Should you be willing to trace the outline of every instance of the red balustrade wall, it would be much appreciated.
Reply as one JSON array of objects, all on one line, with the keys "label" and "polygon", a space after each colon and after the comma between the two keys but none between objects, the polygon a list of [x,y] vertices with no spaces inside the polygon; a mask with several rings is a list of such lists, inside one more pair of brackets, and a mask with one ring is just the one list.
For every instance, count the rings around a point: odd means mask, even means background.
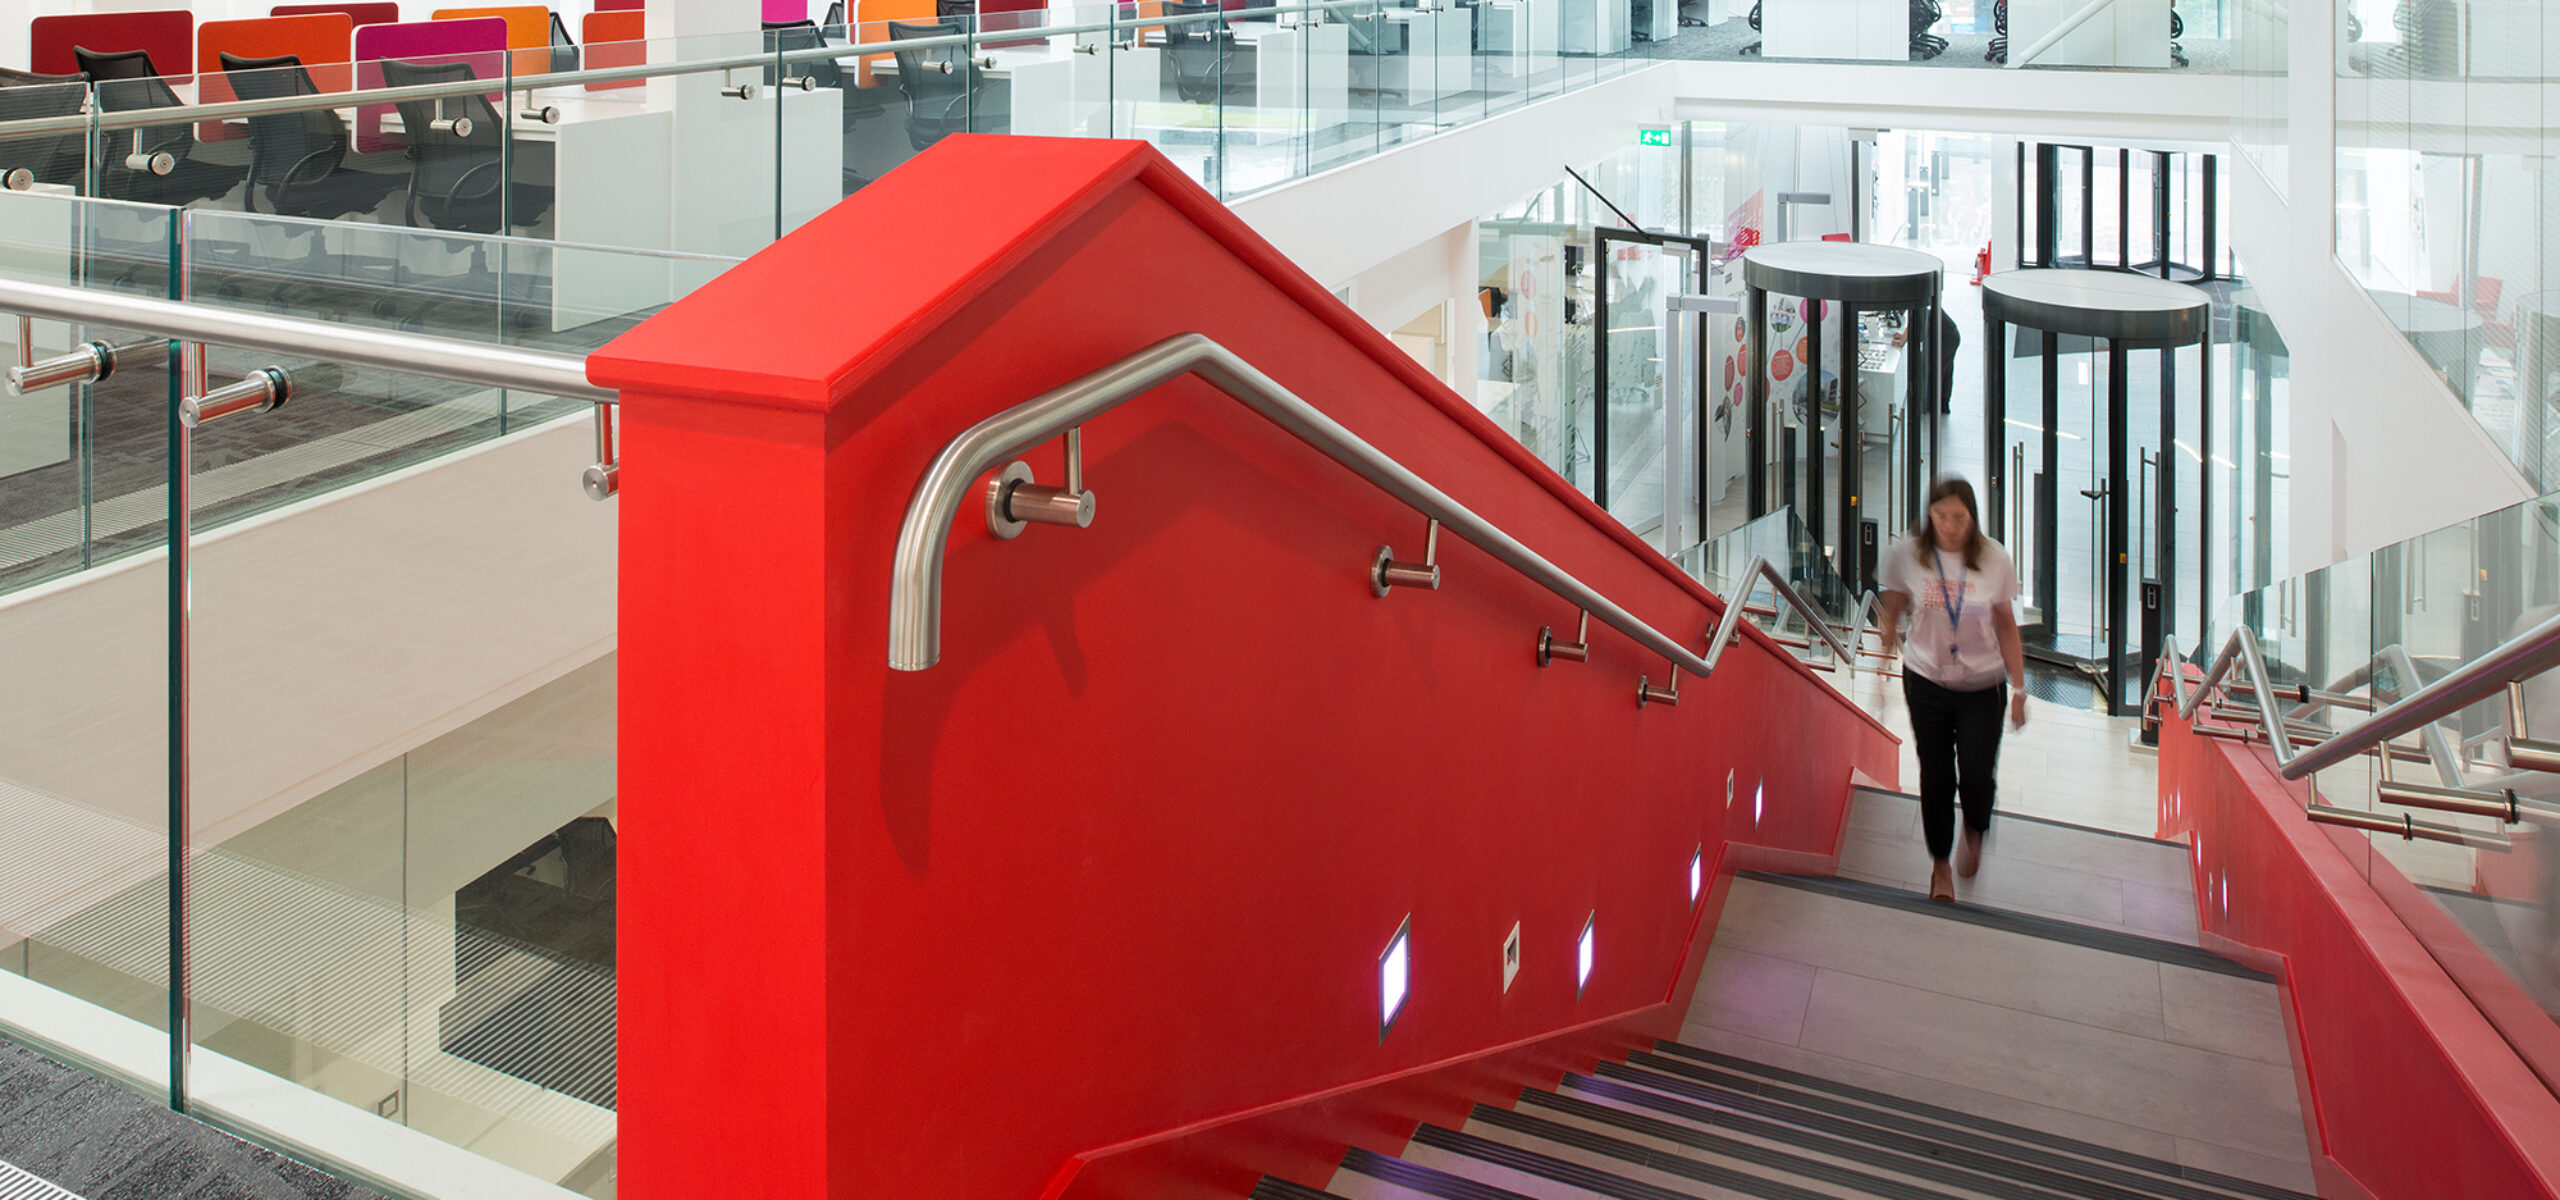
[{"label": "red balustrade wall", "polygon": [[2423,946],[2377,888],[2409,886],[2355,831],[2312,824],[2303,813],[2305,785],[2283,781],[2261,748],[2196,735],[2172,714],[2162,732],[2160,818],[2163,835],[2191,838],[2201,928],[2207,947],[2279,973],[2284,982],[2306,1117],[2313,1125],[2314,1167],[2324,1196],[2414,1200],[2436,1197],[2560,1198],[2560,1103]]},{"label": "red balustrade wall", "polygon": [[[1666,679],[1665,662],[1595,622],[1589,663],[1535,664],[1539,628],[1571,633],[1575,610],[1454,536],[1440,539],[1441,589],[1372,596],[1366,572],[1380,544],[1417,558],[1424,519],[1198,380],[1171,382],[1088,424],[1084,446],[1096,522],[994,539],[975,500],[949,532],[940,664],[909,674],[885,663],[892,551],[907,501],[933,455],[970,424],[1180,332],[1204,332],[1653,626],[1701,647],[1721,606],[1306,277],[1147,146],[1084,140],[952,137],[593,357],[590,374],[621,391],[622,1189],[638,1200],[717,1194],[810,1197],[1240,1194],[1265,1169],[1321,1183],[1346,1143],[1394,1147],[1422,1120],[1677,1027],[1733,845],[1817,858],[1836,853],[1850,771],[1894,779],[1894,738],[1756,632],[1673,706],[1636,704],[1638,678]],[[1411,918],[1411,999],[1381,1031],[1379,954]],[[1596,969],[1577,989],[1575,941],[1595,919]],[[1525,950],[1506,990],[1499,947],[1517,922]],[[1055,442],[1025,455],[1046,483],[1063,472]],[[1710,888],[1693,902],[1688,869],[1703,849]]]}]

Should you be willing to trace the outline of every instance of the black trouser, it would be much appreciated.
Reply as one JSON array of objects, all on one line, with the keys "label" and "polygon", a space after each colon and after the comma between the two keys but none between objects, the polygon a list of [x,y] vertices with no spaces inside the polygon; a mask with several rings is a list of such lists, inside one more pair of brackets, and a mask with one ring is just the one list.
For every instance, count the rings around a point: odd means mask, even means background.
[{"label": "black trouser", "polygon": [[2005,681],[1979,691],[1955,692],[1906,669],[1904,689],[1920,767],[1920,792],[1926,845],[1933,860],[1946,861],[1952,851],[1955,803],[1960,789],[1965,827],[1977,834],[1988,830],[1995,802],[1996,766],[2007,702]]}]

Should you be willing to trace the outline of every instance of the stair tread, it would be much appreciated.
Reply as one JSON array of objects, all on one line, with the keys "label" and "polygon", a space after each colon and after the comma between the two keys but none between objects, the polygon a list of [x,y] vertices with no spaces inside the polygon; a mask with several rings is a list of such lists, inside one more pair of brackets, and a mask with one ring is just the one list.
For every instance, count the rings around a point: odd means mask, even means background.
[{"label": "stair tread", "polygon": [[1654,1043],[1662,1055],[1758,1078],[1801,1091],[1825,1093],[1872,1107],[1901,1112],[1949,1125],[2067,1152],[2073,1155],[2179,1179],[2262,1200],[2317,1200],[2311,1195],[2270,1184],[2190,1166],[2139,1153],[2016,1124],[1976,1116],[1934,1104],[1664,1039]]},{"label": "stair tread", "polygon": [[1907,1119],[1886,1112],[1867,1112],[1854,1116],[1804,1107],[1786,1100],[1722,1087],[1637,1067],[1604,1064],[1598,1076],[1567,1076],[1567,1084],[1595,1103],[1627,1108],[1668,1123],[1720,1132],[1746,1132],[1757,1139],[1795,1146],[1805,1151],[1924,1177],[1946,1168],[2030,1190],[2022,1193],[2003,1186],[1989,1189],[2003,1194],[2065,1195],[2080,1200],[2232,1200],[2230,1193],[2209,1191],[2173,1177],[2142,1173],[2029,1145],[1982,1136],[1968,1129]]},{"label": "stair tread", "polygon": [[1676,1178],[1665,1184],[1635,1181],[1674,1194],[1696,1195],[1698,1185],[1773,1200],[1839,1200],[1843,1197],[1880,1197],[1889,1200],[1958,1200],[1961,1194],[1878,1175],[1838,1163],[1764,1147],[1729,1147],[1714,1160],[1640,1144],[1618,1131],[1604,1133],[1548,1119],[1542,1115],[1479,1105],[1468,1124],[1472,1136],[1558,1160],[1566,1156],[1522,1140],[1571,1147],[1603,1158],[1584,1167],[1610,1172],[1609,1159],[1624,1164],[1615,1170],[1644,1169]]},{"label": "stair tread", "polygon": [[1659,1154],[1727,1165],[1745,1171],[1783,1178],[1817,1190],[1859,1196],[1878,1194],[1877,1187],[1988,1200],[2152,1200],[2134,1193],[2111,1193],[2076,1196],[2063,1189],[2039,1188],[1925,1155],[1899,1154],[1849,1140],[1818,1135],[1790,1136],[1793,1131],[1770,1123],[1711,1126],[1689,1122],[1634,1104],[1615,1104],[1598,1095],[1573,1092],[1524,1093],[1518,1111],[1651,1148]]},{"label": "stair tread", "polygon": [[2275,978],[2192,945],[2112,928],[1973,903],[1948,904],[1929,901],[1922,893],[1887,884],[1839,876],[1792,875],[1743,870],[1736,877],[1800,891],[1812,892],[2127,956],[2203,972],[2272,983]]}]

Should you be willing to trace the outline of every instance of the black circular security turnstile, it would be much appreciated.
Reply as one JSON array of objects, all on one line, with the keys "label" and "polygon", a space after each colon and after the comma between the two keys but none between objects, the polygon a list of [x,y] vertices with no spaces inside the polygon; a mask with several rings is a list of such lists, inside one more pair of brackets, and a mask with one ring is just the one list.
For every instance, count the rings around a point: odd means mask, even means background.
[{"label": "black circular security turnstile", "polygon": [[[1791,503],[1854,592],[1872,587],[1875,556],[1903,521],[1915,519],[1926,481],[1938,460],[1938,416],[1943,406],[1939,337],[1943,264],[1931,255],[1903,248],[1851,242],[1805,241],[1755,247],[1744,254],[1746,368],[1749,382],[1748,486],[1753,517]],[[1838,334],[1830,366],[1823,364],[1826,323]],[[1864,442],[1883,441],[1884,455],[1869,459]],[[1772,381],[1784,387],[1783,403],[1772,405]],[[1895,346],[1894,321],[1908,337]],[[1773,323],[1771,295],[1783,305]],[[1866,385],[1882,378],[1874,396]]]},{"label": "black circular security turnstile", "polygon": [[[2019,624],[2030,656],[2077,666],[2103,682],[2110,712],[2137,711],[2163,635],[2174,632],[2183,574],[2201,629],[2209,590],[2206,553],[2179,554],[2182,485],[2196,498],[2195,529],[2209,530],[2212,491],[2200,473],[2213,456],[2210,420],[2211,296],[2191,286],[2115,271],[2030,269],[1991,275],[1984,283],[1986,390],[1984,437],[1989,467],[1983,521],[2020,561],[2027,612]],[[2037,370],[2039,404],[2022,416],[2012,414],[2011,358],[2031,361]],[[2180,422],[2179,351],[2194,346],[2195,420]],[[2088,389],[2085,419],[2063,403],[2065,365]],[[2132,394],[2136,369],[2155,373],[2157,398]],[[2200,476],[2183,484],[2177,463],[2183,455]],[[2066,506],[2058,499],[2068,485],[2088,504]],[[2157,351],[2156,363],[2134,360],[2136,351]]]}]

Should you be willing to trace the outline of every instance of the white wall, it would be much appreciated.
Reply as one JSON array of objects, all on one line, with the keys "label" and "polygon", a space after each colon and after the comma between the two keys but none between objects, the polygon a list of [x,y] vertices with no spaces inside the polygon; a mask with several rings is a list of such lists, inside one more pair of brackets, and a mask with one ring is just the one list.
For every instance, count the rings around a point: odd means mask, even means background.
[{"label": "white wall", "polygon": [[1436,308],[1445,310],[1449,317],[1435,333],[1448,357],[1440,376],[1471,403],[1476,401],[1476,353],[1487,324],[1475,295],[1481,276],[1476,222],[1469,220],[1371,268],[1349,281],[1349,302],[1354,311],[1378,329],[1393,331]]}]

